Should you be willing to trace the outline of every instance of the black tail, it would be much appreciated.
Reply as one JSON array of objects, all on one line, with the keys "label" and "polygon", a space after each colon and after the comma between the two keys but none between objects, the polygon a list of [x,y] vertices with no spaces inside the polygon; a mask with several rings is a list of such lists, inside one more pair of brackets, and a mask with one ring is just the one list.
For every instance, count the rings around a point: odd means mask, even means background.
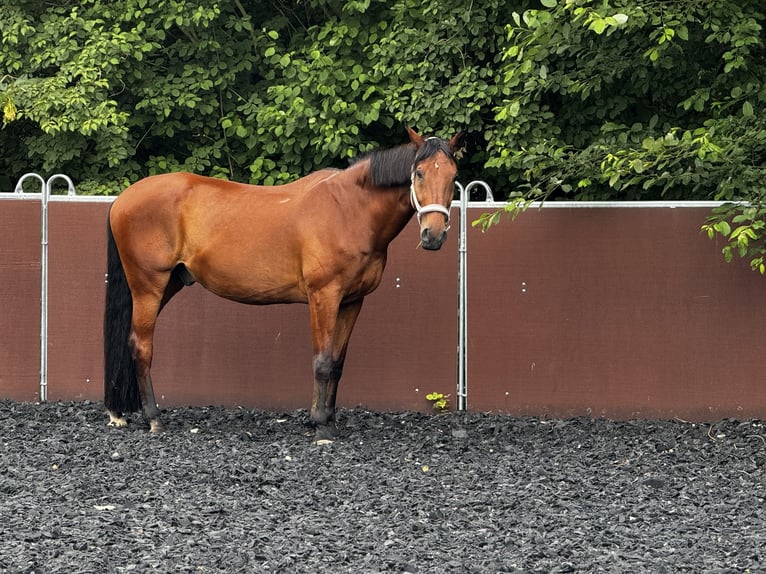
[{"label": "black tail", "polygon": [[104,388],[104,406],[112,412],[120,414],[140,410],[141,404],[138,389],[135,364],[129,343],[132,315],[132,296],[126,278],[118,250],[114,240],[108,217],[107,219],[107,268],[104,325],[104,365],[105,369]]}]

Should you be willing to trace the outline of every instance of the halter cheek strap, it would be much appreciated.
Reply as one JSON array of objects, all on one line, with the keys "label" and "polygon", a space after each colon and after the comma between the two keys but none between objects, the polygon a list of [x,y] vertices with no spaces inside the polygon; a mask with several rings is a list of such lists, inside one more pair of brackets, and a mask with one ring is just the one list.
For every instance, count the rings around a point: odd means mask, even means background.
[{"label": "halter cheek strap", "polygon": [[450,210],[442,205],[434,203],[421,206],[416,194],[414,183],[415,177],[413,173],[411,180],[412,181],[410,189],[410,203],[415,210],[419,224],[421,221],[422,215],[432,212],[438,212],[444,215],[446,219],[446,229],[449,229],[450,219]]}]

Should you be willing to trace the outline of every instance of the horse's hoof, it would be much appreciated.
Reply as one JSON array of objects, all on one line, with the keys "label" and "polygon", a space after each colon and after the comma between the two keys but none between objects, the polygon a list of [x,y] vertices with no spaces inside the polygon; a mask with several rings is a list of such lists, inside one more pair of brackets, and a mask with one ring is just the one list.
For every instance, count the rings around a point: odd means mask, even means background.
[{"label": "horse's hoof", "polygon": [[331,423],[330,424],[317,426],[314,441],[316,445],[328,444],[334,441],[339,436],[339,432],[335,424]]},{"label": "horse's hoof", "polygon": [[120,427],[126,427],[128,423],[126,419],[122,416],[120,416],[110,411],[107,412],[110,420],[107,424],[107,426],[122,428]]},{"label": "horse's hoof", "polygon": [[150,421],[150,432],[153,433],[161,433],[165,431],[165,427],[161,421],[155,419],[155,420]]}]

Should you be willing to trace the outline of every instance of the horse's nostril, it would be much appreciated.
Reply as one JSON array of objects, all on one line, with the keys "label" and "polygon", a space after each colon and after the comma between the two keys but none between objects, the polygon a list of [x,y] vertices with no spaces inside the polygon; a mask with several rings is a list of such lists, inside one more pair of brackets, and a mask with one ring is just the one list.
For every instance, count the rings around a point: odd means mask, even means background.
[{"label": "horse's nostril", "polygon": [[438,250],[442,245],[446,238],[446,230],[443,230],[439,233],[434,234],[430,228],[425,228],[421,230],[421,244],[425,249],[432,250]]}]

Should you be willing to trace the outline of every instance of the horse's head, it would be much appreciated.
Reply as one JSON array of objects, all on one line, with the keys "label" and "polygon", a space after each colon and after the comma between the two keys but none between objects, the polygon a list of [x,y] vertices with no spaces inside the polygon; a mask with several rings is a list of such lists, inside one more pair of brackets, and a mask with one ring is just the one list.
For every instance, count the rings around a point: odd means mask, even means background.
[{"label": "horse's head", "polygon": [[411,175],[410,201],[416,212],[420,228],[421,245],[426,249],[439,250],[446,238],[450,219],[450,205],[454,194],[457,165],[454,154],[459,149],[462,134],[455,135],[449,141],[434,137],[423,138],[413,130],[408,128],[410,139],[417,149]]}]

